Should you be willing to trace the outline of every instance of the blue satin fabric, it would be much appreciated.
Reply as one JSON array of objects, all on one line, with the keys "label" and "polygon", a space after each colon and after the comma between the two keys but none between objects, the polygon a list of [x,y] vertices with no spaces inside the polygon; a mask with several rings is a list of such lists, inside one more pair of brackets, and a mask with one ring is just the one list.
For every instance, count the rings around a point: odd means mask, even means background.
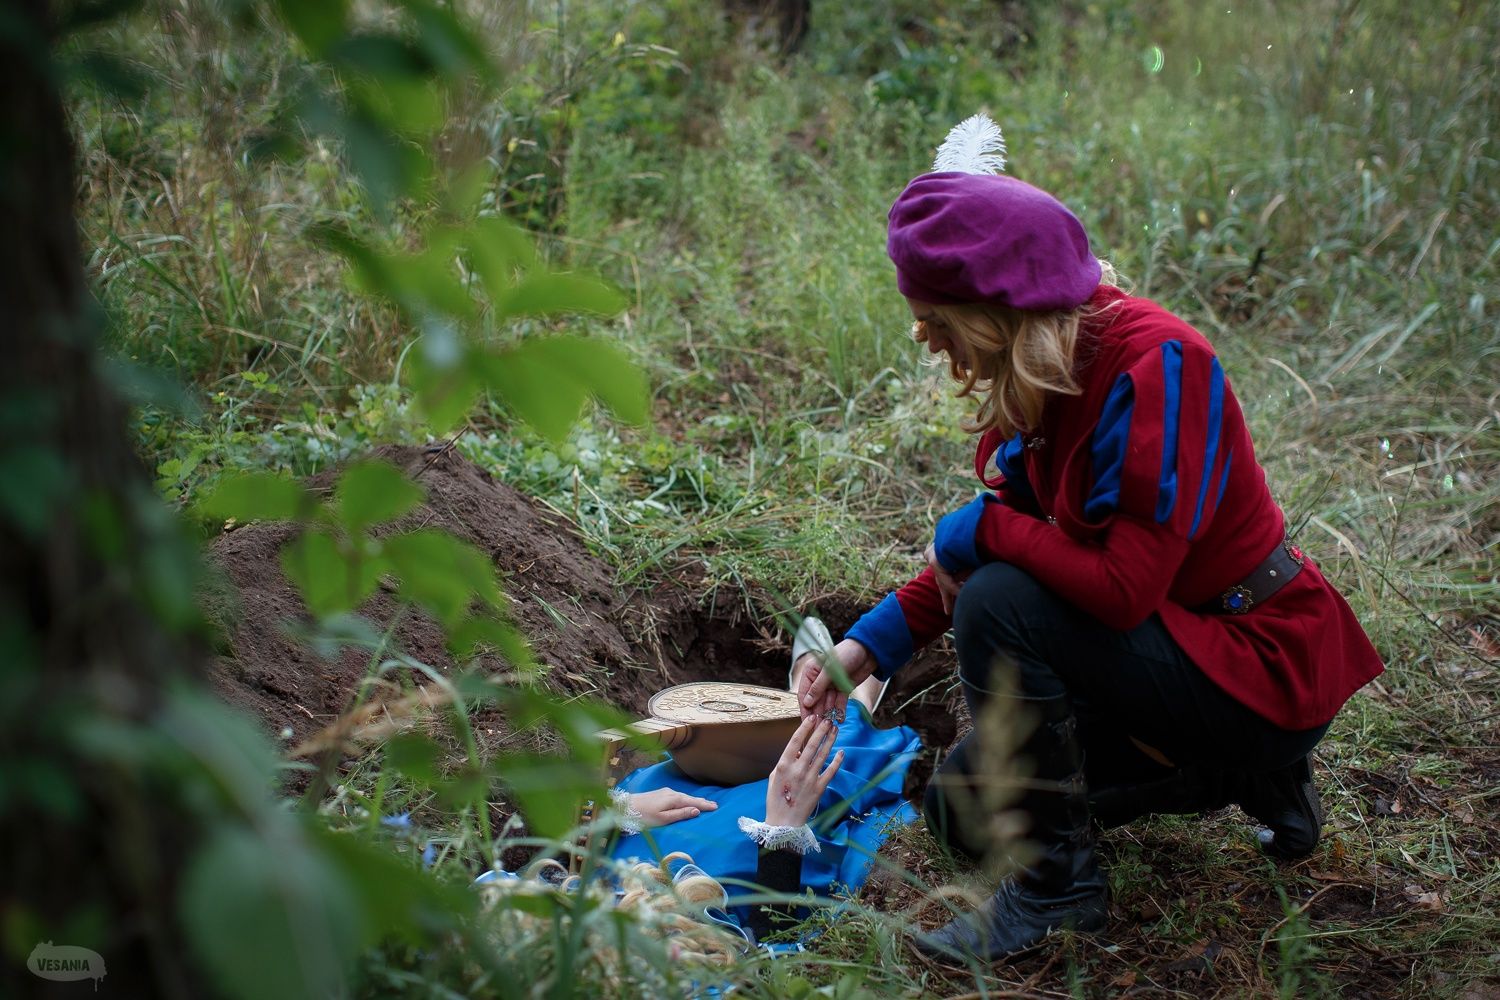
[{"label": "blue satin fabric", "polygon": [[[840,728],[834,747],[845,752],[843,765],[824,794],[810,823],[820,842],[820,852],[805,855],[802,865],[802,886],[825,898],[836,889],[856,890],[867,878],[875,853],[893,828],[916,820],[917,812],[901,795],[905,774],[921,743],[911,728],[876,729],[863,707],[851,701],[847,720]],[[657,860],[677,850],[689,854],[697,865],[725,884],[734,915],[745,924],[749,910],[734,901],[754,892],[747,884],[756,881],[759,847],[737,828],[740,816],[764,821],[768,780],[732,787],[699,784],[686,777],[670,760],[632,772],[618,784],[623,791],[639,792],[668,787],[718,802],[717,810],[666,826],[620,837],[612,853],[618,859]]]}]

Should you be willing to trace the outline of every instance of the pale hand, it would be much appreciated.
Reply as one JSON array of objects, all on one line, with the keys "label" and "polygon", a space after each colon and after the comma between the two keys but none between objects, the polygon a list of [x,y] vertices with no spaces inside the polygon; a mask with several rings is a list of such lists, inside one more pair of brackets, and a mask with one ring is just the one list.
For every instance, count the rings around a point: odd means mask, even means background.
[{"label": "pale hand", "polygon": [[[799,708],[804,719],[814,716],[828,716],[841,722],[847,709],[848,693],[839,689],[832,674],[826,670],[815,653],[807,653],[798,661],[804,664],[799,685]],[[875,659],[863,645],[853,639],[844,639],[834,646],[832,653],[848,678],[851,690],[873,674],[877,666]]]},{"label": "pale hand", "polygon": [[651,828],[663,826],[682,820],[696,817],[702,812],[715,811],[718,807],[717,803],[711,800],[690,795],[674,789],[662,788],[646,792],[630,794],[630,806],[641,815],[641,828]]},{"label": "pale hand", "polygon": [[807,822],[826,788],[841,766],[844,754],[840,749],[824,767],[838,729],[830,720],[810,716],[804,719],[790,740],[769,778],[767,792],[766,824],[779,827],[799,827]]},{"label": "pale hand", "polygon": [[923,555],[933,571],[935,580],[940,590],[945,614],[951,616],[956,599],[963,583],[969,574],[953,575],[937,559],[934,545],[930,544]]}]

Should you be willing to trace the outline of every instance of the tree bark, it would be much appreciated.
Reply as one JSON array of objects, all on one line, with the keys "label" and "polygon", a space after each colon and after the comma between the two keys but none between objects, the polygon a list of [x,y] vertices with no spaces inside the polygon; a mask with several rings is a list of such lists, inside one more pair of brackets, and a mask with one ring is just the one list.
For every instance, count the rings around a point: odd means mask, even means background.
[{"label": "tree bark", "polygon": [[99,354],[100,316],[85,279],[74,212],[75,174],[47,0],[11,0],[0,31],[0,311],[5,320],[0,342],[0,761],[0,863],[7,869],[0,892],[0,922],[9,932],[0,993],[76,995],[81,984],[37,979],[24,966],[30,946],[47,941],[93,948],[106,959],[107,985],[184,996],[192,989],[183,943],[173,930],[173,866],[193,836],[190,821],[176,814],[169,791],[142,786],[142,770],[127,758],[102,759],[85,744],[113,724],[147,727],[169,678],[199,672],[202,659],[190,631],[193,555],[155,495],[126,434],[126,408],[105,377]]}]

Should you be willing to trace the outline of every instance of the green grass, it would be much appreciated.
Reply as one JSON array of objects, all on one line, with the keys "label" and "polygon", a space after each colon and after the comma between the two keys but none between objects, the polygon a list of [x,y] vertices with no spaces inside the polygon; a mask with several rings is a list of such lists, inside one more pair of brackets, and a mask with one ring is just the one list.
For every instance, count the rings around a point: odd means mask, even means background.
[{"label": "green grass", "polygon": [[[1497,210],[1500,16],[1488,3],[1119,3],[997,6],[977,0],[817,6],[805,55],[778,62],[705,3],[591,3],[477,12],[507,75],[498,101],[454,103],[443,148],[477,148],[495,168],[483,200],[538,228],[554,261],[600,269],[629,292],[624,318],[566,323],[621,342],[652,376],[656,424],[642,433],[590,417],[565,446],[548,445],[496,407],[480,408],[459,443],[467,455],[571,516],[627,582],[661,579],[687,560],[707,563],[710,587],[767,589],[795,602],[834,589],[877,595],[910,574],[933,521],[972,489],[961,407],[919,359],[883,248],[885,209],[954,121],[987,106],[1006,130],[1014,174],[1053,190],[1080,213],[1096,244],[1146,294],[1183,314],[1215,342],[1250,421],[1262,463],[1300,541],[1348,597],[1390,667],[1342,713],[1320,753],[1333,845],[1306,864],[1279,871],[1252,860],[1237,823],[1157,823],[1110,839],[1122,912],[1147,914],[1116,953],[1085,941],[987,980],[894,962],[893,929],[880,899],[827,929],[818,960],[789,970],[754,963],[733,975],[769,995],[793,990],[786,976],[894,994],[1004,988],[1103,996],[1134,975],[1199,995],[1308,995],[1355,982],[1375,953],[1374,992],[1423,997],[1494,989],[1497,881],[1497,539],[1500,535],[1500,214]],[[334,150],[316,149],[291,164],[247,166],[241,153],[297,75],[291,56],[270,44],[241,52],[213,29],[172,21],[117,30],[156,84],[137,107],[82,94],[74,122],[83,164],[80,220],[116,352],[195,387],[203,409],[194,419],[157,404],[141,411],[141,446],[168,496],[187,501],[224,469],[263,465],[310,473],[376,442],[425,438],[399,376],[414,333],[394,311],[348,289],[339,263],[302,235],[312,220],[376,228]],[[1301,911],[1330,876],[1394,897],[1397,905],[1313,918]],[[381,974],[433,990],[468,983],[457,966],[409,960]],[[1162,968],[1206,940],[1224,946],[1206,979]],[[416,204],[395,214],[398,240],[436,210]],[[1442,918],[1406,900],[1408,885],[1441,894]],[[927,886],[972,877],[940,866],[922,873]],[[1375,815],[1377,791],[1407,814]]]}]

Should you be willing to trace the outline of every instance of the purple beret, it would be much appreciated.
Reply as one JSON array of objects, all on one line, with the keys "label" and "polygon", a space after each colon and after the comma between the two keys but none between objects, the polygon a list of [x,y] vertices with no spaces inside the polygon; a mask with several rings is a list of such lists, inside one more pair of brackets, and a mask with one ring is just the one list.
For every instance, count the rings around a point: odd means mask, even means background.
[{"label": "purple beret", "polygon": [[1004,175],[941,172],[922,175],[911,181],[890,209],[887,252],[897,268],[899,291],[913,300],[943,304],[989,302],[1024,310],[1046,311],[1075,308],[1087,302],[1099,284],[1101,271],[1081,222],[1053,196],[1031,185]]}]

